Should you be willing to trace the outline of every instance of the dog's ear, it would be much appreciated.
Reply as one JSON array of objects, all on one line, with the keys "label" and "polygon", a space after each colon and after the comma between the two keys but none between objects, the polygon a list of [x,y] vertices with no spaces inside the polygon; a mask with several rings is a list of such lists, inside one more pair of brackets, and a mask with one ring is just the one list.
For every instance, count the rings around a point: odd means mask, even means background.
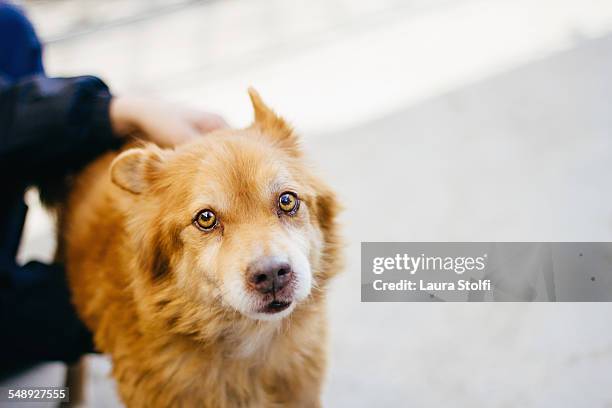
[{"label": "dog's ear", "polygon": [[317,282],[322,284],[341,270],[341,266],[343,262],[341,253],[342,243],[338,230],[337,218],[342,208],[334,192],[330,189],[322,182],[318,182],[315,189],[316,195],[314,202],[313,212],[323,236],[322,261],[320,269],[316,272]]},{"label": "dog's ear", "polygon": [[248,91],[254,110],[254,121],[251,127],[257,129],[264,134],[272,138],[283,147],[290,150],[294,154],[299,154],[299,145],[298,140],[291,126],[264,103],[258,92],[253,88],[249,86]]},{"label": "dog's ear", "polygon": [[322,183],[317,186],[317,193],[315,203],[315,214],[321,228],[325,233],[332,232],[335,228],[336,218],[342,209],[342,206],[340,205],[334,192]]},{"label": "dog's ear", "polygon": [[158,172],[163,162],[163,155],[162,150],[153,145],[143,148],[133,148],[123,152],[115,158],[111,165],[110,172],[112,182],[123,189],[134,194],[140,194],[147,189],[156,173]]}]

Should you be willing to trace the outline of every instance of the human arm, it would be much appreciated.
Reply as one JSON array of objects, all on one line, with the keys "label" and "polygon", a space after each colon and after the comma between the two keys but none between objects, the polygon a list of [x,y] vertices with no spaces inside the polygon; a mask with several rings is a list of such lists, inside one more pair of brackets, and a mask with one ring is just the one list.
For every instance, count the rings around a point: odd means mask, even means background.
[{"label": "human arm", "polygon": [[170,146],[188,141],[208,131],[227,126],[223,119],[214,114],[182,109],[150,100],[132,97],[113,97],[108,88],[100,79],[90,76],[71,78],[51,78],[36,76],[11,85],[0,84],[0,178],[9,179],[19,185],[36,184],[42,180],[65,175],[87,163],[105,151],[120,146],[126,136],[134,134],[163,146]]}]

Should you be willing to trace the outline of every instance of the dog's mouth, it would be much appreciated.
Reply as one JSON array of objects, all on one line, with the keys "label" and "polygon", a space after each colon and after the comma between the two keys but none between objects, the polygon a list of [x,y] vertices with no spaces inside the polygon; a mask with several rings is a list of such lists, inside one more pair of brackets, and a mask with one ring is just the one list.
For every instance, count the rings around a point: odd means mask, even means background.
[{"label": "dog's mouth", "polygon": [[283,301],[276,299],[274,299],[263,308],[261,312],[264,313],[269,314],[273,314],[278,313],[286,309],[291,306],[292,302],[290,301]]}]

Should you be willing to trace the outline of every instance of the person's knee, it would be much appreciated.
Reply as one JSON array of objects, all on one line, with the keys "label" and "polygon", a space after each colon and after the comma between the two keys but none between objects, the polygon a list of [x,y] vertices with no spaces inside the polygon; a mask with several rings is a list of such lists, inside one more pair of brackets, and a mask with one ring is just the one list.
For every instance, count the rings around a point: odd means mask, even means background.
[{"label": "person's knee", "polygon": [[[6,3],[0,1],[0,26],[3,31],[8,31],[19,39],[26,38],[34,34],[34,30],[32,25],[21,9],[14,5]],[[12,39],[10,38],[3,37],[10,41]]]},{"label": "person's knee", "polygon": [[42,46],[31,23],[19,7],[0,1],[0,70],[14,80],[20,77],[39,73],[43,72],[42,65],[41,50]]}]

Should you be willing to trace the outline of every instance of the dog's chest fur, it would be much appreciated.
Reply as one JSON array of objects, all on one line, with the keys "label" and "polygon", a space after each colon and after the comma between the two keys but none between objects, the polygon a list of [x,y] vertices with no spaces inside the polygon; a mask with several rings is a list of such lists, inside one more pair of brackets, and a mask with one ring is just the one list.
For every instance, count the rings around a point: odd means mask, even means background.
[{"label": "dog's chest fur", "polygon": [[[257,340],[251,336],[241,341],[231,335],[208,347],[196,348],[191,341],[174,337],[143,338],[132,329],[126,328],[121,338],[112,345],[114,360],[114,375],[123,396],[130,406],[276,407],[289,406],[317,406],[318,401],[309,401],[313,405],[292,405],[292,400],[308,401],[308,395],[317,395],[324,361],[319,358],[323,351],[321,342],[303,332],[301,326],[285,331],[275,328],[271,329],[266,326],[259,332]],[[112,330],[121,328],[115,325]]]}]

